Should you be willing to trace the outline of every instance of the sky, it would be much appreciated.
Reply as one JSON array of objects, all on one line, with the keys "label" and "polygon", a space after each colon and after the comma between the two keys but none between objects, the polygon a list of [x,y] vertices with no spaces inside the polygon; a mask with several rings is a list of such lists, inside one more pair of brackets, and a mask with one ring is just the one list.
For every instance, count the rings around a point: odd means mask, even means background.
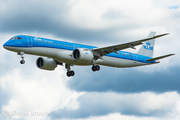
[{"label": "sky", "polygon": [[[0,0],[0,68],[0,120],[80,120],[117,120],[121,119],[126,120],[180,120],[180,49],[179,44],[180,32],[180,0],[174,0],[120,0],[37,0],[26,1],[22,0]],[[150,31],[156,31],[157,34],[170,33],[169,35],[156,39],[154,53],[154,57],[172,53],[177,55],[161,60],[161,64],[131,68],[114,68],[102,66],[100,71],[93,73],[90,66],[83,67],[79,66],[73,66],[72,68],[77,74],[73,77],[68,78],[66,75],[66,70],[64,66],[59,66],[53,71],[40,70],[36,66],[36,61],[39,56],[25,55],[26,64],[22,65],[18,62],[22,59],[16,53],[6,50],[2,47],[5,42],[15,35],[27,35],[74,42],[102,47],[124,43],[146,38]],[[136,50],[129,49],[123,50],[136,53],[140,47],[138,45]]]}]

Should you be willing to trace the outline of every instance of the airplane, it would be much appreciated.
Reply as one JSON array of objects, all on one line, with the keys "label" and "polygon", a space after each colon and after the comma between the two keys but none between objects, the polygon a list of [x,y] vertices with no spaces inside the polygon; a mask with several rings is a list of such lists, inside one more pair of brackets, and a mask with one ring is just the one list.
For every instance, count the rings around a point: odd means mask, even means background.
[{"label": "airplane", "polygon": [[[71,70],[71,66],[77,65],[82,66],[88,66],[92,65],[92,71],[99,71],[100,69],[100,65],[120,68],[133,67],[148,65],[156,64],[157,63],[161,63],[157,60],[167,57],[174,55],[175,54],[169,54],[158,57],[153,58],[153,55],[155,39],[169,34],[170,33],[161,34],[156,36],[156,32],[150,32],[147,38],[126,43],[104,47],[98,47],[87,45],[69,42],[49,39],[43,38],[24,35],[18,35],[13,37],[5,43],[4,43],[3,47],[8,50],[15,52],[17,52],[17,54],[21,56],[22,60],[19,62],[22,64],[26,63],[25,62],[24,58],[24,54],[28,54],[40,56],[36,61],[36,66],[41,69],[46,70],[53,70],[58,66],[56,65],[61,65],[65,64],[65,67],[67,70],[66,76],[70,77],[75,75],[75,71]],[[121,50],[123,50],[129,48],[136,49],[135,46],[139,46],[137,45],[142,45],[137,53],[126,52]]]}]

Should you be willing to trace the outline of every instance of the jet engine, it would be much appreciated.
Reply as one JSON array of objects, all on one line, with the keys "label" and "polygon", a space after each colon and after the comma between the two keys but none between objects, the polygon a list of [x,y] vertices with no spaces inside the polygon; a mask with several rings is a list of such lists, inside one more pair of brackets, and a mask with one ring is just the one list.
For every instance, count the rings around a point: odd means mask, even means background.
[{"label": "jet engine", "polygon": [[73,59],[76,60],[82,61],[89,62],[92,60],[93,60],[94,56],[92,52],[93,51],[91,51],[87,49],[78,48],[80,49],[75,49],[72,54]]},{"label": "jet engine", "polygon": [[36,62],[36,64],[39,69],[50,70],[54,70],[57,66],[57,64],[55,60],[51,58],[45,58],[39,57]]}]

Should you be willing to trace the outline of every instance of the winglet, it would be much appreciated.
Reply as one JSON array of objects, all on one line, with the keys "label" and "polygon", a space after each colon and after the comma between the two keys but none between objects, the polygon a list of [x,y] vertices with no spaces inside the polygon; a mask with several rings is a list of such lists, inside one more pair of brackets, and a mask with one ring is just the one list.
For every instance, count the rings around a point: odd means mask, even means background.
[{"label": "winglet", "polygon": [[166,55],[154,58],[148,59],[145,61],[152,61],[162,59],[176,54],[169,54],[167,55]]},{"label": "winglet", "polygon": [[164,33],[166,34],[156,35],[155,34],[154,38],[159,37],[166,36],[164,35],[169,35],[171,33]]}]

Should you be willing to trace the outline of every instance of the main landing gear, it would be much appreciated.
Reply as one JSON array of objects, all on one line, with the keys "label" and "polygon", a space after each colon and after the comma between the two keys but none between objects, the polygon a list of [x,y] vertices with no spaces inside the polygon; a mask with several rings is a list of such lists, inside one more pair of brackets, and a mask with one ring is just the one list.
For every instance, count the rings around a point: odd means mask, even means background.
[{"label": "main landing gear", "polygon": [[66,75],[69,77],[72,76],[76,75],[75,74],[75,72],[73,71],[67,71]]},{"label": "main landing gear", "polygon": [[20,53],[16,53],[21,56],[22,60],[21,59],[20,64],[25,64],[24,55],[23,57],[24,53],[25,52],[18,52]]},{"label": "main landing gear", "polygon": [[100,70],[100,66],[98,65],[94,65],[93,64],[92,69],[93,72],[98,71]]},{"label": "main landing gear", "polygon": [[98,65],[96,65],[96,60],[93,59],[92,61],[93,67],[92,65],[92,70],[93,72],[98,71],[100,70],[100,66]]},{"label": "main landing gear", "polygon": [[65,69],[66,67],[67,71],[66,75],[69,77],[76,75],[74,74],[76,73],[72,70],[70,70],[70,64],[65,64]]}]

